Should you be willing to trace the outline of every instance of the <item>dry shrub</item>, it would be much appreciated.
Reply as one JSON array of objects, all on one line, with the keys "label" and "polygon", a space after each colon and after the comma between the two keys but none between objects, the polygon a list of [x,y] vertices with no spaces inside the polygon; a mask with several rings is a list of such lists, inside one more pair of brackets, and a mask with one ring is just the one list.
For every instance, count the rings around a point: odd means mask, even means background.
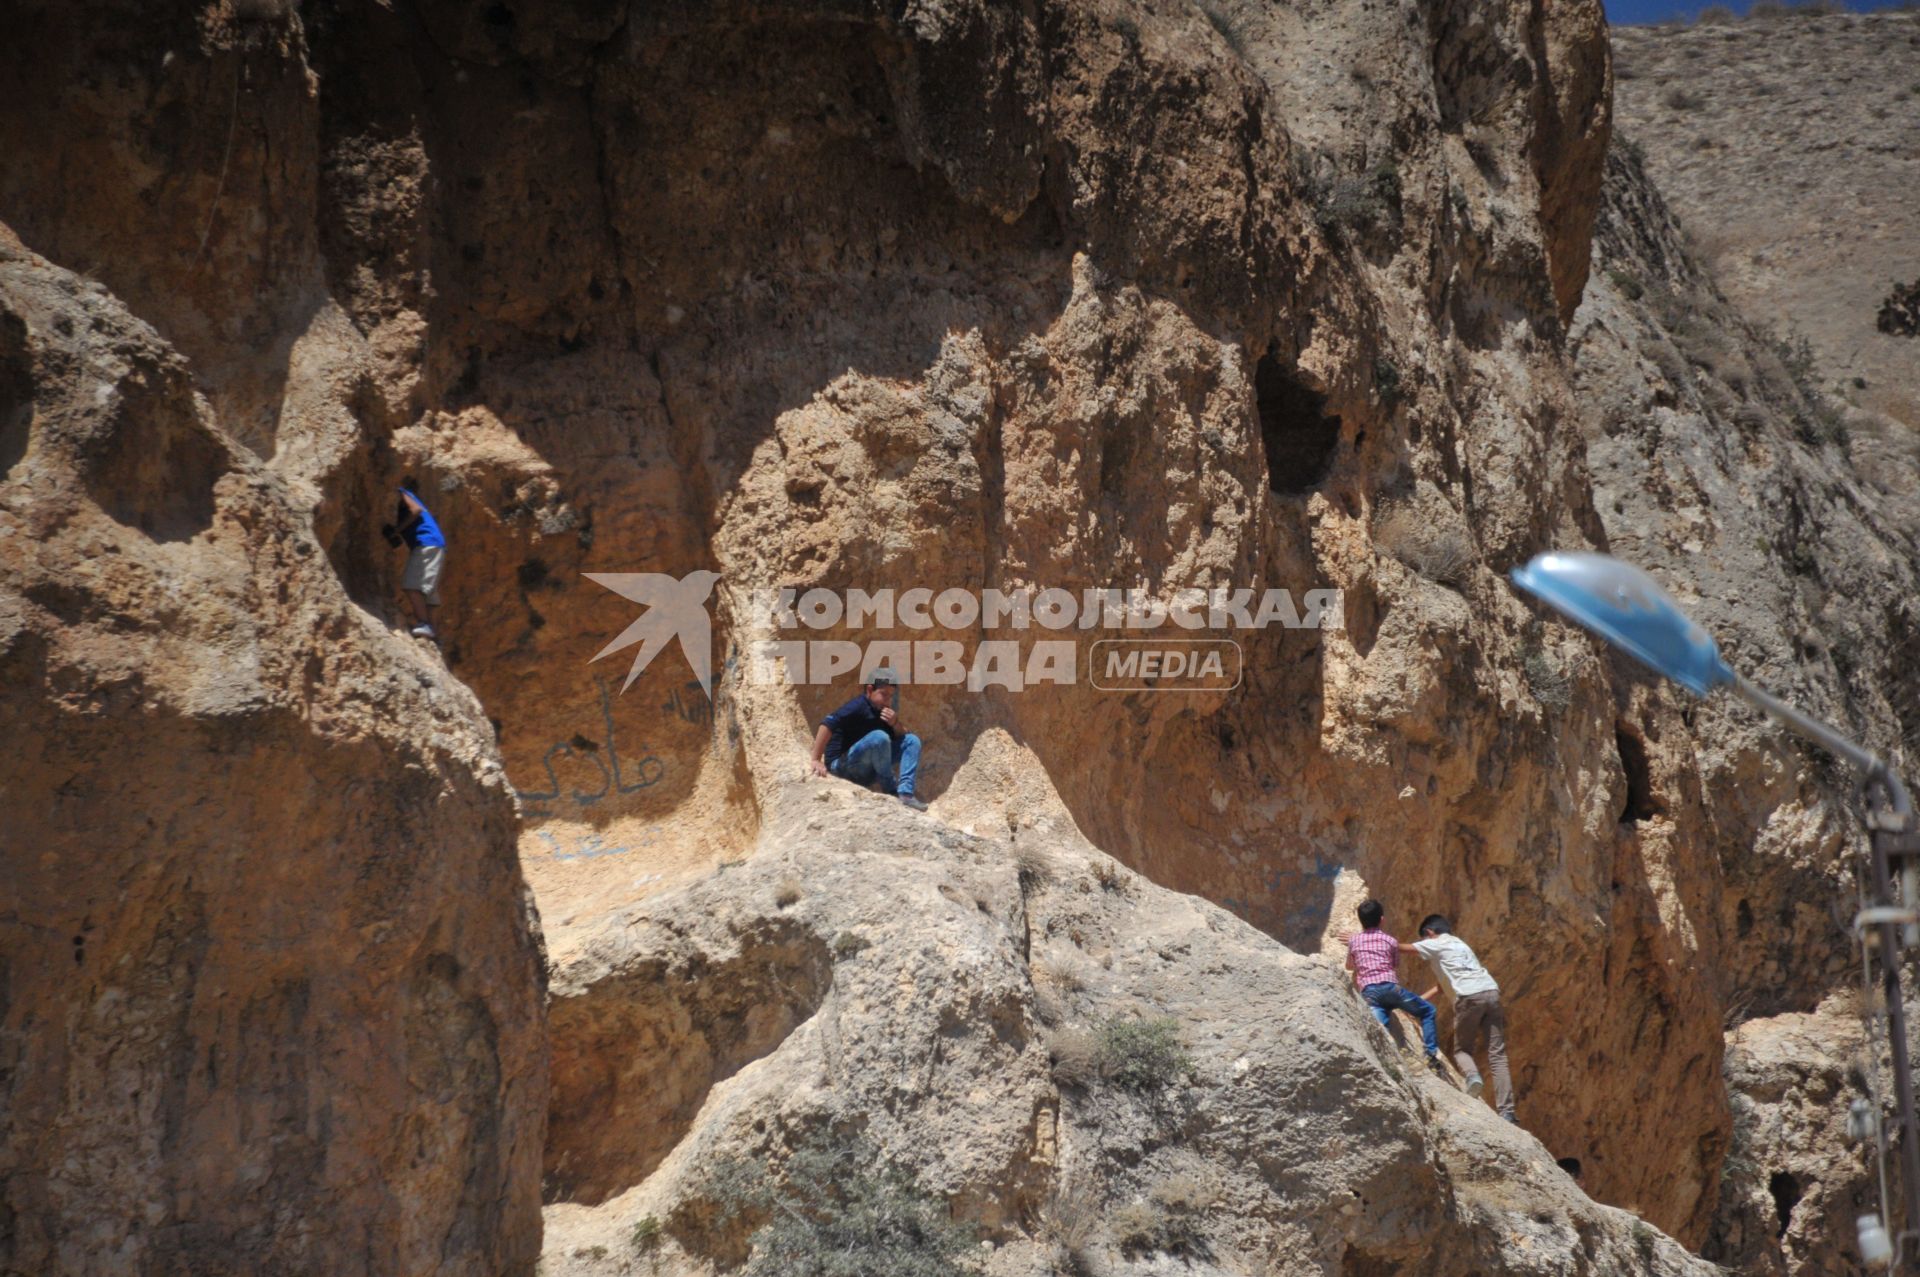
[{"label": "dry shrub", "polygon": [[1323,232],[1333,239],[1347,232],[1365,232],[1387,223],[1394,217],[1401,198],[1400,176],[1391,160],[1383,162],[1367,173],[1338,175],[1316,189],[1317,220]]},{"label": "dry shrub", "polygon": [[1754,374],[1750,366],[1738,350],[1729,350],[1715,360],[1712,370],[1717,379],[1737,395],[1745,396],[1754,388]]},{"label": "dry shrub", "polygon": [[731,1198],[717,1191],[710,1194],[723,1212],[760,1222],[750,1238],[751,1255],[743,1277],[885,1273],[890,1277],[967,1277],[977,1271],[973,1261],[979,1245],[976,1228],[951,1219],[946,1200],[917,1181],[907,1170],[889,1164],[864,1135],[819,1131],[794,1148],[781,1168],[749,1163],[731,1176]]},{"label": "dry shrub", "polygon": [[1085,1089],[1098,1080],[1101,1074],[1100,1062],[1101,1046],[1095,1035],[1083,1028],[1067,1027],[1050,1031],[1044,1039],[1052,1065],[1052,1073],[1056,1083]]},{"label": "dry shrub", "polygon": [[1055,868],[1052,858],[1038,848],[1029,846],[1019,848],[1015,854],[1015,864],[1022,891],[1031,892],[1052,883],[1055,878]]},{"label": "dry shrub", "polygon": [[1217,1177],[1210,1171],[1203,1168],[1170,1175],[1156,1183],[1151,1190],[1150,1197],[1169,1212],[1177,1214],[1198,1214],[1210,1209],[1219,1199],[1221,1190]]},{"label": "dry shrub", "polygon": [[1751,991],[1730,999],[1723,1009],[1723,1033],[1732,1033],[1750,1017],[1750,1013],[1755,994]]},{"label": "dry shrub", "polygon": [[1638,277],[1629,272],[1614,267],[1607,272],[1607,277],[1614,287],[1629,300],[1639,300],[1644,294],[1644,287]]},{"label": "dry shrub", "polygon": [[1690,364],[1705,371],[1718,381],[1736,392],[1744,394],[1753,384],[1754,372],[1744,357],[1731,343],[1726,333],[1704,323],[1694,323],[1686,326],[1684,332],[1675,332],[1675,344]]},{"label": "dry shrub", "polygon": [[1070,955],[1048,953],[1035,960],[1031,967],[1033,973],[1042,982],[1063,992],[1075,993],[1085,988],[1084,968],[1081,963]]},{"label": "dry shrub", "polygon": [[784,909],[798,902],[802,895],[801,885],[796,878],[790,876],[782,879],[776,888],[774,898],[777,907]]},{"label": "dry shrub", "polygon": [[1880,305],[1876,325],[1879,331],[1890,335],[1913,336],[1920,335],[1920,279],[1909,285],[1896,284]]},{"label": "dry shrub", "polygon": [[1729,418],[1737,409],[1741,402],[1737,395],[1722,381],[1712,376],[1708,376],[1696,380],[1696,388],[1709,417],[1716,420]]},{"label": "dry shrub", "polygon": [[1697,25],[1721,25],[1734,21],[1736,16],[1731,8],[1725,5],[1717,4],[1703,8],[1696,20]]},{"label": "dry shrub", "polygon": [[1120,1088],[1144,1093],[1157,1091],[1193,1075],[1194,1063],[1180,1038],[1178,1023],[1173,1018],[1135,1019],[1116,1017],[1102,1025],[1098,1040],[1097,1057],[1100,1074]]},{"label": "dry shrub", "polygon": [[1163,1211],[1159,1242],[1161,1249],[1176,1254],[1205,1254],[1208,1250],[1205,1239],[1205,1215],[1219,1200],[1221,1193],[1218,1178],[1209,1170],[1201,1168],[1169,1175],[1151,1186],[1149,1196]]},{"label": "dry shrub", "polygon": [[1685,331],[1675,333],[1675,344],[1689,363],[1717,376],[1726,359],[1728,353],[1722,339],[1710,330],[1690,325]]},{"label": "dry shrub", "polygon": [[1101,1220],[1099,1196],[1096,1187],[1090,1183],[1080,1183],[1067,1188],[1056,1182],[1055,1189],[1042,1211],[1042,1226],[1048,1236],[1077,1262],[1084,1264],[1083,1253],[1096,1237]]},{"label": "dry shrub", "polygon": [[1166,1220],[1165,1212],[1155,1204],[1145,1201],[1135,1201],[1122,1206],[1113,1212],[1109,1224],[1110,1234],[1114,1243],[1122,1252],[1130,1255],[1159,1249]]},{"label": "dry shrub", "polygon": [[1109,858],[1102,858],[1094,863],[1093,870],[1094,879],[1103,891],[1125,894],[1127,886],[1127,871],[1115,861]]},{"label": "dry shrub", "polygon": [[1656,338],[1646,338],[1639,343],[1638,351],[1641,356],[1654,364],[1663,379],[1676,391],[1686,390],[1692,383],[1687,362],[1673,344]]},{"label": "dry shrub", "polygon": [[1114,1211],[1110,1223],[1111,1238],[1122,1252],[1131,1256],[1150,1251],[1160,1251],[1175,1255],[1206,1256],[1209,1252],[1205,1234],[1205,1213],[1219,1198],[1217,1181],[1205,1173],[1179,1173],[1161,1180],[1150,1189],[1147,1199],[1130,1203]]},{"label": "dry shrub", "polygon": [[1556,711],[1564,710],[1570,706],[1572,699],[1572,681],[1566,672],[1542,649],[1530,647],[1525,656],[1525,670],[1529,686],[1536,700],[1545,708]]},{"label": "dry shrub", "polygon": [[1043,1026],[1051,1027],[1060,1025],[1069,1017],[1071,1009],[1066,1000],[1050,987],[1036,984],[1033,1004],[1035,1015]]},{"label": "dry shrub", "polygon": [[1389,554],[1421,577],[1457,589],[1469,580],[1475,557],[1474,547],[1465,534],[1450,525],[1436,523],[1410,504],[1394,504],[1374,524],[1374,539]]},{"label": "dry shrub", "polygon": [[1233,51],[1243,59],[1249,54],[1244,34],[1221,5],[1202,0],[1198,6],[1209,22]]}]

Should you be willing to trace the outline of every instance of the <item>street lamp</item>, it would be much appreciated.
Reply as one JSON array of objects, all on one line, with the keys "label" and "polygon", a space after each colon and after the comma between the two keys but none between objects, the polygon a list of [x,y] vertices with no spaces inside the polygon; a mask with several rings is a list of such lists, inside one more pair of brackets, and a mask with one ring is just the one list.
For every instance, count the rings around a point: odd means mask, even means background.
[{"label": "street lamp", "polygon": [[[1511,572],[1514,583],[1655,671],[1703,697],[1723,686],[1791,729],[1852,764],[1857,771],[1871,847],[1873,903],[1855,918],[1855,933],[1878,928],[1901,1148],[1904,1227],[1890,1246],[1877,1216],[1864,1216],[1858,1223],[1863,1258],[1896,1260],[1908,1239],[1920,1237],[1920,1120],[1916,1113],[1899,976],[1899,943],[1920,948],[1920,838],[1914,834],[1914,811],[1906,788],[1883,760],[1825,723],[1786,704],[1738,674],[1724,661],[1712,636],[1688,616],[1649,574],[1634,566],[1601,554],[1548,552]],[[1890,863],[1900,860],[1900,890],[1896,896]]]}]

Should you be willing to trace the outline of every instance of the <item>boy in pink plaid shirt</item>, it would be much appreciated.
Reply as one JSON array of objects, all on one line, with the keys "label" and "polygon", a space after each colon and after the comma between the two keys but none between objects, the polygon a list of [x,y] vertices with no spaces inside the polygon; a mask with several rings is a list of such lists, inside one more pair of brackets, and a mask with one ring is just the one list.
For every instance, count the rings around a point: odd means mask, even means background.
[{"label": "boy in pink plaid shirt", "polygon": [[1369,899],[1358,906],[1357,913],[1363,929],[1349,936],[1346,968],[1353,972],[1362,996],[1382,1026],[1389,1026],[1391,1010],[1400,1009],[1420,1018],[1422,1038],[1429,1064],[1438,1066],[1437,1012],[1434,1005],[1398,984],[1397,964],[1401,946],[1395,938],[1380,929],[1385,909],[1376,901]]}]

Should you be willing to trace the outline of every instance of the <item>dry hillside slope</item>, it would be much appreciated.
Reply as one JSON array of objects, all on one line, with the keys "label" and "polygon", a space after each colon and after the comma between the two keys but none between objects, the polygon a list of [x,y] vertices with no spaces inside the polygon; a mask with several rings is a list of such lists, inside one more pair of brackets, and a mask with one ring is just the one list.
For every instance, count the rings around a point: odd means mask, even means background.
[{"label": "dry hillside slope", "polygon": [[1629,27],[1614,32],[1621,136],[1643,149],[1650,172],[1694,235],[1734,305],[1790,343],[1807,342],[1813,376],[1844,402],[1856,466],[1871,484],[1889,495],[1891,513],[1912,529],[1920,491],[1920,338],[1880,330],[1878,313],[1895,286],[1920,282],[1920,211],[1912,196],[1920,177],[1920,15],[1912,11],[1754,19],[1680,29]]}]

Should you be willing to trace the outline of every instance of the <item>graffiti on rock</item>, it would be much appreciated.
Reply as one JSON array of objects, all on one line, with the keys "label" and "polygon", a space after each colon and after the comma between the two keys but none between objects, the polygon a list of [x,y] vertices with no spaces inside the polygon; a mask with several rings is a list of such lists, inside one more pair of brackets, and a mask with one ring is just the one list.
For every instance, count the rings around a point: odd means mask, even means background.
[{"label": "graffiti on rock", "polygon": [[[648,753],[636,763],[624,764],[619,755],[612,709],[612,699],[606,678],[595,679],[604,730],[603,744],[579,735],[553,744],[541,759],[549,787],[540,791],[517,790],[521,802],[537,807],[560,801],[565,788],[567,801],[579,806],[590,806],[613,794],[632,794],[654,786],[665,776],[666,766],[660,759]],[[583,759],[599,772],[600,782],[597,788],[564,787],[555,769],[555,759]],[[533,811],[528,814],[539,815],[544,811]]]}]

